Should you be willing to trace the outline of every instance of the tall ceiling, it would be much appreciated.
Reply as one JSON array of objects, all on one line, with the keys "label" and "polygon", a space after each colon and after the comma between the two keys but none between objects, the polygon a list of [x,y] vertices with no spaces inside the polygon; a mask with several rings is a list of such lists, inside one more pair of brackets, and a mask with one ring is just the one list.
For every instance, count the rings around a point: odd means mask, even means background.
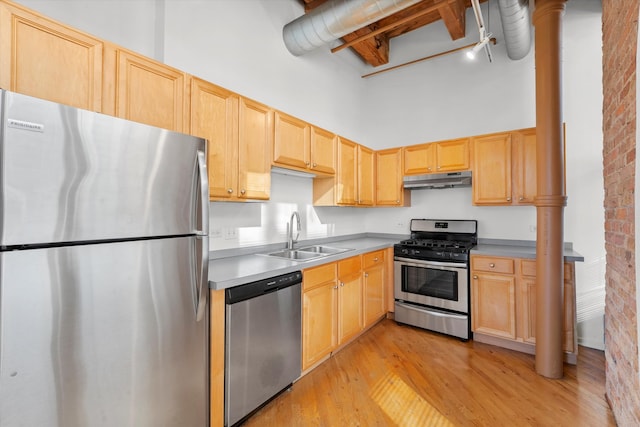
[{"label": "tall ceiling", "polygon": [[[465,23],[466,9],[471,7],[471,0],[423,0],[416,4],[353,32],[342,37],[344,44],[333,49],[334,52],[346,47],[351,49],[366,63],[374,67],[387,64],[389,60],[390,39],[438,21],[442,20],[452,40],[456,40],[465,37]],[[308,13],[329,0],[295,0],[305,6],[305,13]],[[488,0],[480,0],[481,3]]]}]

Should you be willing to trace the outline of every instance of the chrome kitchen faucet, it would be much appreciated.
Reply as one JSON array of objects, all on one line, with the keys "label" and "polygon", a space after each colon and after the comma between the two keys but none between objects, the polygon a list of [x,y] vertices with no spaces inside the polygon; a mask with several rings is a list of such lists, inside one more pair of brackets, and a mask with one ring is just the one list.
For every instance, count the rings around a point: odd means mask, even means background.
[{"label": "chrome kitchen faucet", "polygon": [[[294,243],[296,243],[299,237],[301,228],[301,224],[299,215],[297,211],[294,211],[291,216],[290,220],[287,224],[288,239],[287,242],[287,249],[292,250]],[[293,237],[293,224],[294,216],[296,219],[296,225],[297,231],[295,239]]]}]

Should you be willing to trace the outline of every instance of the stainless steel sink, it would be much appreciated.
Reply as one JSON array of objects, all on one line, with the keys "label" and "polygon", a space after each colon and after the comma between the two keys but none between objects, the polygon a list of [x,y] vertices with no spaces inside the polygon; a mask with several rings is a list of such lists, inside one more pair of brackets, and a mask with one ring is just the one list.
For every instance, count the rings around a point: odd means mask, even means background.
[{"label": "stainless steel sink", "polygon": [[296,261],[300,262],[313,260],[319,258],[341,253],[352,250],[352,249],[338,248],[320,245],[313,245],[291,250],[287,249],[282,250],[265,254],[259,254],[261,255]]},{"label": "stainless steel sink", "polygon": [[325,255],[306,251],[294,250],[289,250],[285,249],[285,250],[265,254],[268,256],[297,261],[305,261],[310,260],[324,256]]},{"label": "stainless steel sink", "polygon": [[313,246],[308,246],[300,248],[297,250],[304,252],[316,253],[325,255],[329,255],[336,254],[352,250],[352,249],[339,248],[327,246],[319,245],[311,245]]}]

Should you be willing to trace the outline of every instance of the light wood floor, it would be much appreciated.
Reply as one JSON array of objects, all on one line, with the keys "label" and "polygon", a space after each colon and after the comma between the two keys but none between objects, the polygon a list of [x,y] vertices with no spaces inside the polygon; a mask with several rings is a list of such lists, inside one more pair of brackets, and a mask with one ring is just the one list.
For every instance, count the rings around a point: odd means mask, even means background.
[{"label": "light wood floor", "polygon": [[601,351],[580,347],[577,366],[565,365],[565,377],[561,380],[550,380],[535,374],[533,356],[481,343],[467,342],[407,326],[399,325],[387,318],[294,384],[291,390],[284,393],[259,411],[245,423],[244,427],[295,426],[570,426],[615,426],[615,422],[604,396],[604,355]]}]

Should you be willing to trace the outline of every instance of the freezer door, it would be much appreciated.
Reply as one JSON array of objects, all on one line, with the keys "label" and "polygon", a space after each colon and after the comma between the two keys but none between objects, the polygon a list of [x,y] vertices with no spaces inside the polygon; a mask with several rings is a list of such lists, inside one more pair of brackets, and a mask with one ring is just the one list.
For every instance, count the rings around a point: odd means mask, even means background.
[{"label": "freezer door", "polygon": [[178,238],[77,246],[62,248],[0,252],[0,426],[97,427],[206,426],[208,422],[207,318],[196,322],[198,243],[196,237]]},{"label": "freezer door", "polygon": [[206,170],[202,173],[202,162],[198,162],[198,151],[203,156],[206,149],[206,140],[18,94],[2,91],[0,155],[0,246],[23,245],[190,234],[196,232],[209,233],[204,224],[203,207],[208,208],[208,193],[199,190],[206,185]]}]

